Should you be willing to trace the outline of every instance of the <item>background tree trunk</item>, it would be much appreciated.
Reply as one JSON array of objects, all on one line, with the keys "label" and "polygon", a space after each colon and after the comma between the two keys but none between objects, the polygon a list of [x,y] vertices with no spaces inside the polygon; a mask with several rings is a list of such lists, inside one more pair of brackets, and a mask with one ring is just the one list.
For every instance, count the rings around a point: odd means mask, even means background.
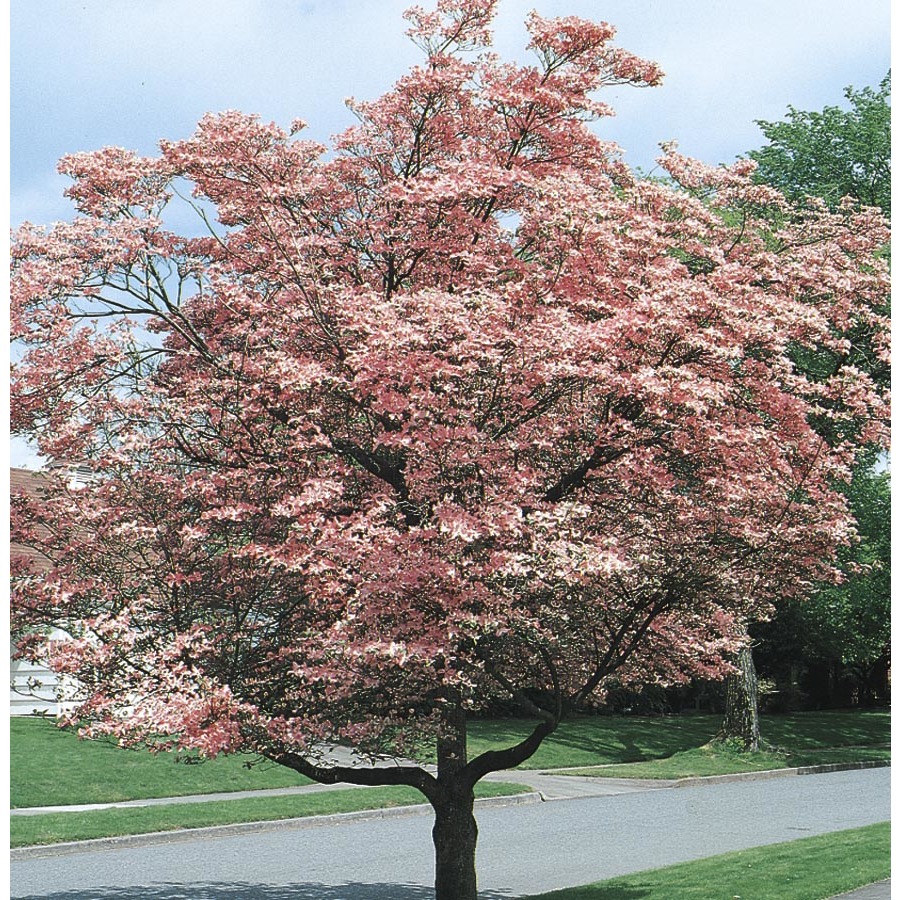
[{"label": "background tree trunk", "polygon": [[739,670],[726,678],[725,711],[722,725],[718,738],[724,740],[733,740],[741,742],[745,750],[757,751],[759,747],[758,679],[749,642],[738,653],[733,663]]}]

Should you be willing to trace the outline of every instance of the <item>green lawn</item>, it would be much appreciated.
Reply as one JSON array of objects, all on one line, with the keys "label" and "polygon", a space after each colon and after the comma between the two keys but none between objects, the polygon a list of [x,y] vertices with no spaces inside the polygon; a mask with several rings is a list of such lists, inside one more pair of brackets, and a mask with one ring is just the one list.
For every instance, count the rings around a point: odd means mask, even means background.
[{"label": "green lawn", "polygon": [[58,730],[54,721],[42,718],[16,717],[11,719],[10,760],[10,802],[12,808],[96,803],[160,797],[296,786],[310,783],[308,779],[286,768],[265,761],[246,769],[246,763],[256,761],[255,757],[230,756],[190,763],[178,760],[174,754],[165,753],[154,756],[139,750],[124,750],[111,741],[81,741],[73,732]]},{"label": "green lawn", "polygon": [[[563,723],[522,768],[543,769],[606,765],[665,759],[677,754],[685,754],[688,762],[709,762],[706,750],[700,751],[714,736],[721,723],[721,717],[712,715],[689,715],[676,717],[578,717]],[[864,758],[879,759],[885,756],[884,747],[890,743],[890,712],[881,710],[796,713],[783,716],[762,716],[761,733],[771,755],[761,754],[756,763],[750,754],[730,754],[729,765],[738,764],[736,771],[773,768],[772,759],[791,755],[795,761],[781,762],[781,766],[810,765],[822,762],[843,762]],[[470,754],[513,743],[528,734],[530,724],[523,719],[473,721],[469,727]],[[714,759],[708,770],[689,774],[716,774],[736,769],[718,768]],[[683,777],[661,773],[654,775],[633,774],[633,777]],[[723,753],[717,762],[726,763]]]},{"label": "green lawn", "polygon": [[[720,724],[720,717],[708,715],[677,717],[574,717],[563,722],[556,731],[546,739],[538,750],[521,768],[542,769],[627,762],[666,756],[678,751],[698,746],[708,741]],[[468,725],[470,757],[485,750],[509,746],[524,738],[534,728],[534,723],[523,719],[475,720]]]},{"label": "green lawn", "polygon": [[[300,795],[100,810],[10,817],[11,846],[15,847],[211,826],[274,820],[412,805],[425,802],[423,796],[412,787],[381,787],[337,790]],[[526,785],[486,782],[476,786],[476,796],[480,798],[511,795],[531,791]]]},{"label": "green lawn", "polygon": [[736,852],[631,875],[580,887],[538,895],[543,900],[820,900],[890,876],[890,824],[880,824]]},{"label": "green lawn", "polygon": [[[886,758],[891,718],[887,711],[836,712],[762,717],[762,737],[777,750],[757,756],[721,752],[705,747],[721,722],[716,715],[692,715],[677,717],[577,717],[563,723],[523,767],[531,769],[568,768],[661,760],[644,769],[603,770],[603,774],[642,777],[681,777],[686,774],[710,774],[775,767],[772,756],[783,765],[804,765],[864,758]],[[234,756],[193,763],[178,762],[172,753],[153,756],[139,750],[123,750],[110,741],[80,741],[73,733],[58,730],[53,721],[37,718],[11,719],[11,807],[23,807],[108,802],[156,797],[274,788],[305,784],[309,781],[290,770],[264,761],[247,768],[253,757]],[[477,720],[470,723],[470,757],[486,749],[508,746],[528,734],[531,723],[520,719]]]}]

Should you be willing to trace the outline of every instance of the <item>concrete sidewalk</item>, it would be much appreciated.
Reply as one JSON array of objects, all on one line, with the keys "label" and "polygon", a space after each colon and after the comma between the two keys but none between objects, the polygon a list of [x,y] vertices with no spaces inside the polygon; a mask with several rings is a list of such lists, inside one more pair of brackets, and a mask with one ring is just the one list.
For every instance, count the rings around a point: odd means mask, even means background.
[{"label": "concrete sidewalk", "polygon": [[[695,784],[713,784],[725,782],[756,780],[820,773],[842,769],[855,769],[875,767],[869,764],[859,763],[839,767],[827,766],[781,769],[697,778],[687,778],[675,780],[611,778],[563,775],[553,770],[533,770],[517,769],[491,773],[483,780],[526,785],[539,794],[542,800],[547,801],[607,796],[691,786]],[[308,794],[326,791],[357,789],[359,785],[340,783],[332,785],[315,784],[293,787],[144,799],[103,803],[11,809],[10,814],[14,816],[25,816],[52,813],[80,812],[116,808],[129,808]],[[385,765],[396,764],[386,760]]]},{"label": "concrete sidewalk", "polygon": [[255,790],[154,798],[146,798],[134,800],[97,803],[10,809],[10,816],[29,816],[53,813],[83,812],[119,808],[134,808],[167,805],[190,804],[208,802],[295,795],[337,790],[351,789],[359,786],[346,784],[327,785],[319,784],[311,784],[302,786]]},{"label": "concrete sidewalk", "polygon": [[[556,775],[535,771],[516,771],[490,773],[484,781],[522,784],[540,794],[542,800],[556,800],[613,795],[672,787],[672,782],[629,779],[605,779]],[[133,808],[168,805],[188,804],[281,796],[301,795],[338,790],[352,790],[363,786],[343,783],[333,785],[315,784],[292,787],[144,799],[99,803],[10,809],[10,816],[31,816],[52,813],[82,812],[118,808]]]}]

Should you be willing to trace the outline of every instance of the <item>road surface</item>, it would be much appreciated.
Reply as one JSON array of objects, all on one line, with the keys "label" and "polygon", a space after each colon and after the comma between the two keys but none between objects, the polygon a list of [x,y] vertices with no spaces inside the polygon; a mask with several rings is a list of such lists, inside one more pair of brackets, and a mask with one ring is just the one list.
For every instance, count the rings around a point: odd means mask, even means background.
[{"label": "road surface", "polygon": [[[715,854],[888,820],[890,816],[890,768],[686,787],[479,810],[478,869],[482,900],[498,900],[597,880]],[[370,819],[311,827],[275,827],[261,833],[58,855],[12,862],[11,897],[39,900],[429,900],[433,869],[429,815],[410,815],[391,819]]]}]

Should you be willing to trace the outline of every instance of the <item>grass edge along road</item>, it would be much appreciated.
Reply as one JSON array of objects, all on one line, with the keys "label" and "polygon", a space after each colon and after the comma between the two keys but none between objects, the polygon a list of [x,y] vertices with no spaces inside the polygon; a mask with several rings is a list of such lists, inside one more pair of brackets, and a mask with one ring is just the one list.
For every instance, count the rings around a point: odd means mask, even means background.
[{"label": "grass edge along road", "polygon": [[[416,789],[405,787],[377,787],[329,791],[312,794],[199,802],[19,816],[10,818],[10,842],[12,847],[44,845],[62,842],[152,833],[215,826],[269,821],[407,806],[424,803],[424,798]],[[510,796],[531,791],[527,786],[497,782],[482,782],[476,788],[476,796],[480,798]]]},{"label": "grass edge along road", "polygon": [[632,874],[592,884],[536,895],[522,900],[674,900],[799,900],[820,900],[890,877],[890,823],[886,822],[855,829],[836,832],[724,854],[699,860]]}]

